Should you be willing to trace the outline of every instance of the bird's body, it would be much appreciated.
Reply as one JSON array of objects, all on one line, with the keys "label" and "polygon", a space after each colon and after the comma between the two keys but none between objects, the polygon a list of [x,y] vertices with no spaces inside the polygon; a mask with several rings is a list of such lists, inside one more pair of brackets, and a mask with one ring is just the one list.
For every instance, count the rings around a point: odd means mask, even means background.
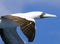
[{"label": "bird's body", "polygon": [[[16,22],[17,24],[21,26],[21,29],[24,34],[28,39],[29,42],[33,41],[35,37],[35,31],[36,33],[35,28],[35,18],[44,18],[48,17],[46,18],[51,17],[56,17],[56,15],[54,15],[42,12],[38,11],[34,11],[34,12],[21,13],[12,14],[3,16],[1,16],[1,18],[5,18]],[[2,20],[1,19],[1,21],[2,21]]]}]

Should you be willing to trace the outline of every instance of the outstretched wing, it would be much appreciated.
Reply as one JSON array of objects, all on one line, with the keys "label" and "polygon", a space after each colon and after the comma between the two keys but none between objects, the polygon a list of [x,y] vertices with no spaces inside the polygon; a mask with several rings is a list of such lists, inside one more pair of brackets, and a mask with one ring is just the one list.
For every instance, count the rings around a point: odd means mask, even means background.
[{"label": "outstretched wing", "polygon": [[29,21],[26,19],[15,16],[7,15],[6,16],[2,16],[2,18],[6,18],[10,19],[14,21],[19,25],[21,26],[22,31],[26,37],[27,37],[29,42],[32,42],[34,40],[35,36],[35,23],[33,21]]}]

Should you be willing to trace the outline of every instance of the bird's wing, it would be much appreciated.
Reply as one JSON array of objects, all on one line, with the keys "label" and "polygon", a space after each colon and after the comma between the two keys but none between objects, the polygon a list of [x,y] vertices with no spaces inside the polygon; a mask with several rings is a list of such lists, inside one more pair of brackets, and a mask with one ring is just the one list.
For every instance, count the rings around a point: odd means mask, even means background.
[{"label": "bird's wing", "polygon": [[35,23],[33,21],[29,21],[23,18],[22,18],[15,16],[8,15],[6,16],[2,16],[2,18],[6,18],[10,19],[14,21],[19,25],[21,26],[22,31],[26,37],[27,37],[29,42],[32,42],[34,40],[35,36]]}]

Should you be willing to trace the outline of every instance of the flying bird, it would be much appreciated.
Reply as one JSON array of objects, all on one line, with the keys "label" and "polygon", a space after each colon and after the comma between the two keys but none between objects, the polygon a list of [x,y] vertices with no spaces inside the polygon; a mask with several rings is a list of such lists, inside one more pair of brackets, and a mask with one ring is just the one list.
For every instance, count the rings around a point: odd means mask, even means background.
[{"label": "flying bird", "polygon": [[[35,26],[36,28],[35,23],[35,19],[44,18],[56,17],[56,15],[50,14],[44,12],[38,11],[31,11],[33,12],[21,13],[17,13],[8,15],[2,16],[0,17],[1,18],[5,18],[16,22],[21,28],[21,29],[24,34],[28,39],[29,42],[32,42],[34,40],[35,36],[36,29]],[[2,20],[0,19],[0,24]]]}]

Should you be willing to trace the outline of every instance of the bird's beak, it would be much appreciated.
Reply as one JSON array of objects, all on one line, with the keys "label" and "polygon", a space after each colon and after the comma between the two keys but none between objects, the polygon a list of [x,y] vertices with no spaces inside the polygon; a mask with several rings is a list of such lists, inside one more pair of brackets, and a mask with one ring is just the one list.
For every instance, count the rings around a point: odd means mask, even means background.
[{"label": "bird's beak", "polygon": [[42,16],[44,17],[56,17],[56,15],[51,14],[47,14],[47,13]]}]

